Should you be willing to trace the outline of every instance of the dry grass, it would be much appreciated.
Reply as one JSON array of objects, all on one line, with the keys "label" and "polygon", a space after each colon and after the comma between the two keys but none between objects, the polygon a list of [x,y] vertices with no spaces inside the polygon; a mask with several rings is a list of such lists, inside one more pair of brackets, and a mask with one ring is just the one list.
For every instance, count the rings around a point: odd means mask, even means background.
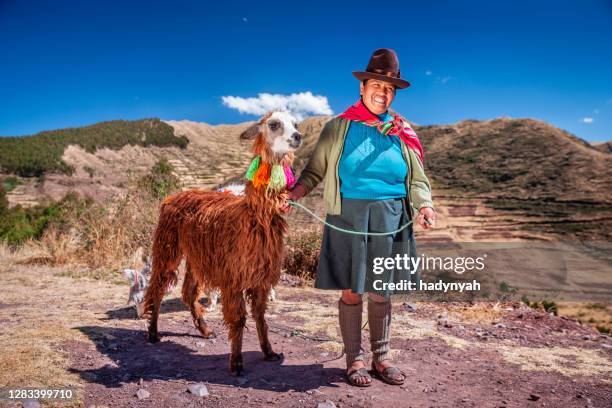
[{"label": "dry grass", "polygon": [[541,348],[519,347],[504,345],[497,345],[496,348],[507,361],[519,365],[522,370],[531,371],[554,371],[573,378],[587,376],[603,376],[606,382],[611,383],[610,376],[612,373],[612,364],[601,352],[594,350],[571,347],[559,347]]},{"label": "dry grass", "polygon": [[151,238],[157,221],[159,201],[134,186],[125,195],[94,204],[83,211],[69,209],[65,224],[60,228],[56,226],[47,229],[40,240],[27,242],[18,249],[12,251],[5,246],[0,246],[0,251],[5,251],[3,256],[10,257],[14,263],[28,264],[42,264],[52,266],[65,265],[67,274],[84,275],[89,277],[114,279],[120,269],[128,267],[137,268],[142,267],[143,255],[150,253]]},{"label": "dry grass", "polygon": [[584,324],[601,330],[608,331],[612,330],[612,305],[607,303],[579,302],[559,302],[557,306],[559,315],[566,316],[577,320]]},{"label": "dry grass", "polygon": [[393,331],[393,336],[407,340],[421,340],[433,338],[443,341],[448,345],[454,348],[462,349],[476,344],[469,341],[458,337],[441,332],[437,328],[437,323],[432,319],[418,319],[411,315],[406,313],[400,313],[393,316],[394,321],[392,329]]},{"label": "dry grass", "polygon": [[485,302],[479,302],[474,304],[448,304],[446,309],[448,312],[448,316],[451,320],[466,323],[491,324],[491,323],[500,319],[506,313],[504,306],[499,303],[492,304]]},{"label": "dry grass", "polygon": [[57,386],[68,387],[75,387],[80,384],[79,376],[66,370],[66,359],[63,353],[58,351],[58,342],[74,338],[74,333],[70,330],[63,327],[59,327],[55,324],[38,325],[34,328],[10,327],[11,331],[17,335],[10,335],[0,336],[0,350],[5,350],[0,357],[0,385],[4,387],[14,386],[45,387]]},{"label": "dry grass", "polygon": [[[14,250],[0,244],[0,290],[3,294],[0,311],[0,387],[69,387],[81,390],[84,383],[79,375],[68,370],[69,365],[68,354],[61,348],[64,342],[72,340],[87,342],[92,341],[75,328],[85,325],[95,325],[100,323],[99,319],[105,317],[105,311],[92,308],[84,308],[83,305],[94,305],[102,299],[111,300],[117,304],[124,304],[127,294],[127,286],[123,291],[114,285],[86,279],[80,279],[77,285],[72,278],[57,276],[58,269],[36,265],[25,266],[16,264],[31,259],[33,252],[30,245]],[[72,405],[81,406],[81,400],[72,401]],[[77,392],[77,398],[83,397],[81,392]]]}]

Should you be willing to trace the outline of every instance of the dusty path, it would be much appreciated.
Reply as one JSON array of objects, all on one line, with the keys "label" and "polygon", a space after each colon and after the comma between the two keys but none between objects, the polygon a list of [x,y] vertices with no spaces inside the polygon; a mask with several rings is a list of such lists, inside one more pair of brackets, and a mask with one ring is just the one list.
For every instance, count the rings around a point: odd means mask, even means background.
[{"label": "dusty path", "polygon": [[[133,308],[125,306],[128,285],[73,278],[59,268],[23,266],[3,260],[0,264],[0,286],[3,296],[0,302],[0,386],[39,386],[62,385],[76,387],[80,396],[76,406],[178,407],[183,406],[229,407],[250,406],[316,407],[317,403],[330,400],[337,406],[436,407],[612,407],[612,340],[572,321],[522,307],[515,308],[510,305],[447,305],[420,303],[416,312],[406,311],[401,301],[395,304],[393,350],[397,364],[411,377],[403,388],[391,386],[376,381],[369,389],[357,389],[346,385],[343,379],[343,358],[335,359],[340,353],[336,320],[335,295],[302,288],[278,287],[278,300],[271,306],[269,317],[273,347],[286,355],[283,364],[262,362],[253,322],[249,320],[243,349],[247,376],[238,380],[228,374],[228,337],[222,325],[219,311],[209,314],[209,320],[219,336],[214,340],[201,339],[192,325],[189,314],[177,298],[178,290],[166,299],[160,322],[162,342],[153,346],[146,342],[143,321],[135,320]],[[202,382],[207,385],[209,396],[197,397],[186,392],[188,384]],[[135,395],[141,388],[151,395],[140,401]],[[364,349],[369,350],[367,328],[364,332]]]}]

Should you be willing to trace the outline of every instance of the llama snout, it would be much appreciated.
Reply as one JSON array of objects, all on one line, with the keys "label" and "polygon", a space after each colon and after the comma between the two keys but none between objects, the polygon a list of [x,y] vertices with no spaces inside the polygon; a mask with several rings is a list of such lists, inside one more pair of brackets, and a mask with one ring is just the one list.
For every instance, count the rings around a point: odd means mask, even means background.
[{"label": "llama snout", "polygon": [[295,149],[299,148],[301,144],[302,136],[299,132],[294,132],[290,137],[288,141],[288,143],[291,148]]}]

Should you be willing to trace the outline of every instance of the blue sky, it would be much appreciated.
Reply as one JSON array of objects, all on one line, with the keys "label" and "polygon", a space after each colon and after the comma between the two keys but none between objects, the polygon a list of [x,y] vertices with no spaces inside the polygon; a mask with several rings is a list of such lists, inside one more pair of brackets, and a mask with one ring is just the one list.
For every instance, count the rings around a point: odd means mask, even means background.
[{"label": "blue sky", "polygon": [[121,1],[0,1],[0,135],[24,135],[43,130],[84,125],[104,120],[155,117],[166,119],[187,119],[212,123],[235,123],[257,118],[223,105],[222,96],[256,97],[261,93],[289,95],[304,92],[326,97],[332,112],[339,113],[358,98],[358,83],[350,71],[364,69],[373,50],[380,47],[394,48],[399,56],[402,74],[413,86],[398,93],[392,107],[417,124],[445,124],[467,119],[488,119],[502,116],[539,118],[591,141],[612,140],[612,2],[603,0],[549,1],[495,1],[343,2],[293,1],[271,2],[200,1],[196,2]]}]

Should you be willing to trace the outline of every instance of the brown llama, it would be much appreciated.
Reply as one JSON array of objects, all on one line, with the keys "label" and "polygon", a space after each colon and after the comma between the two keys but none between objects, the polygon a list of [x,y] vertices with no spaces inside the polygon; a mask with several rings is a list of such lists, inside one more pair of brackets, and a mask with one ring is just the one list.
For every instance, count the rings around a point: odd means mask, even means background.
[{"label": "brown llama", "polygon": [[244,373],[241,350],[247,314],[245,298],[250,302],[252,315],[255,321],[260,344],[265,360],[278,361],[283,356],[274,352],[268,339],[268,327],[264,316],[270,290],[279,279],[283,256],[284,237],[287,227],[281,208],[286,205],[287,187],[295,182],[291,169],[294,153],[301,143],[301,137],[290,114],[282,111],[274,111],[267,114],[240,135],[241,139],[254,140],[252,149],[254,158],[248,171],[244,195],[240,196],[225,192],[194,190],[175,193],[165,198],[160,206],[160,216],[154,236],[152,252],[152,273],[144,301],[145,314],[149,319],[148,335],[151,342],[159,342],[158,323],[161,301],[168,287],[177,281],[177,268],[182,259],[186,259],[186,271],[182,291],[183,301],[189,306],[195,326],[206,339],[215,335],[204,320],[204,309],[198,300],[201,287],[220,289],[224,324],[228,327],[231,344],[230,372],[238,376]]}]

